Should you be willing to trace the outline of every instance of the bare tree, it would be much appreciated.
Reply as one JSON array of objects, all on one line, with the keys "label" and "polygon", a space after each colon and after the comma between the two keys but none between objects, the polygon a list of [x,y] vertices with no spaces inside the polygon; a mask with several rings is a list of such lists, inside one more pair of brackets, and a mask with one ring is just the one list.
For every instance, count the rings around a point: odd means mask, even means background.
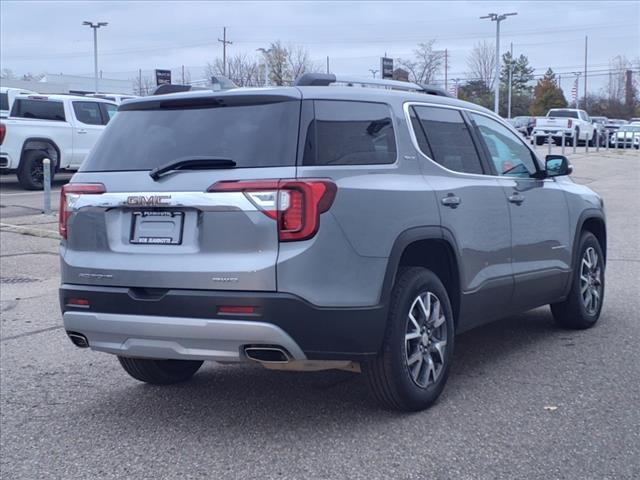
[{"label": "bare tree", "polygon": [[468,76],[475,80],[479,80],[483,82],[489,92],[494,88],[495,74],[495,45],[491,42],[483,41],[477,43],[472,50],[467,60]]},{"label": "bare tree", "polygon": [[264,60],[268,70],[270,83],[274,85],[284,85],[291,84],[299,76],[305,73],[310,72],[317,71],[317,67],[310,60],[308,51],[304,47],[295,45],[285,46],[279,40],[271,43],[268,49],[262,49]]},{"label": "bare tree", "polygon": [[[245,53],[237,53],[227,59],[226,77],[233,81],[237,85],[241,87],[252,86],[257,86],[263,83],[261,80],[261,71],[260,66],[256,60],[250,57]],[[213,63],[208,63],[204,73],[207,78],[222,76],[224,71],[222,58],[216,58]]]},{"label": "bare tree", "polygon": [[419,43],[416,49],[413,50],[413,59],[397,59],[397,63],[403,68],[409,72],[409,79],[413,82],[424,84],[430,84],[434,82],[435,76],[439,73],[443,66],[445,53],[434,49],[435,40],[432,39],[424,43]]},{"label": "bare tree", "polygon": [[137,76],[132,80],[133,84],[133,90],[136,95],[145,96],[151,94],[156,87],[155,83],[150,77],[144,76],[141,77]]},{"label": "bare tree", "polygon": [[625,55],[618,55],[609,60],[609,79],[606,89],[610,100],[624,101],[627,88],[626,81],[626,71],[632,69],[632,62],[627,59]]},{"label": "bare tree", "polygon": [[12,70],[7,68],[3,68],[0,73],[0,78],[9,80],[11,79],[15,79],[15,76]]}]

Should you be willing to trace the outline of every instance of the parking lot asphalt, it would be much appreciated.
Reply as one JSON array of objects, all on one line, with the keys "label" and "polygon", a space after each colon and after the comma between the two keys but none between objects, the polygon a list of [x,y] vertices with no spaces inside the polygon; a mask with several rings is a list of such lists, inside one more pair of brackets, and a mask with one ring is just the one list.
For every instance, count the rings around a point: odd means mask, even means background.
[{"label": "parking lot asphalt", "polygon": [[36,210],[40,195],[22,195],[8,176],[0,182],[1,245],[0,254],[0,473],[6,479],[75,479],[100,478],[171,479],[175,478],[486,479],[640,479],[640,348],[640,155],[636,152],[594,152],[572,156],[575,182],[587,184],[604,197],[608,221],[609,243],[604,310],[597,326],[584,332],[557,329],[546,306],[458,336],[453,369],[442,397],[430,410],[409,415],[383,411],[370,398],[362,376],[343,372],[293,373],[268,371],[253,365],[221,366],[209,363],[187,384],[165,387],[144,386],[126,375],[114,357],[73,347],[63,332],[57,299],[58,271],[57,240],[8,230],[7,222],[55,231],[55,218],[41,216]]}]

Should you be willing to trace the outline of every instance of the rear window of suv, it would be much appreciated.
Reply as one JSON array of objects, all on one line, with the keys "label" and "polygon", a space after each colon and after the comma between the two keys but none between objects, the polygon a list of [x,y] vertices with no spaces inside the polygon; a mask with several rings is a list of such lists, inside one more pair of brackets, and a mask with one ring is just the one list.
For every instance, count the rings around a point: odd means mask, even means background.
[{"label": "rear window of suv", "polygon": [[346,101],[318,100],[314,102],[314,118],[308,127],[303,160],[303,165],[348,165],[389,164],[397,161],[396,145],[390,108],[387,104],[364,102]]},{"label": "rear window of suv", "polygon": [[9,110],[8,94],[6,93],[0,93],[0,110]]},{"label": "rear window of suv", "polygon": [[29,99],[16,99],[14,102],[11,113],[12,118],[13,117],[59,121],[65,121],[64,104],[59,101],[53,101]]},{"label": "rear window of suv", "polygon": [[270,103],[251,104],[245,99],[243,104],[230,105],[228,100],[223,104],[217,104],[213,100],[206,106],[191,105],[183,107],[139,109],[135,106],[120,110],[109,123],[107,128],[82,166],[80,171],[118,171],[149,170],[181,158],[202,157],[231,159],[236,162],[236,168],[289,166],[295,165],[300,111],[300,101],[281,101]]}]

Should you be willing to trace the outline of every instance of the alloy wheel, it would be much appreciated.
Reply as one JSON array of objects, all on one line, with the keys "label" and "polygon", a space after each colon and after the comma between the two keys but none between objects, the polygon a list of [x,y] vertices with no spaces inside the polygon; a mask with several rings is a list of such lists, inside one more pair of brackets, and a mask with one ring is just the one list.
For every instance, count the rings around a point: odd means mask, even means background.
[{"label": "alloy wheel", "polygon": [[580,275],[580,290],[582,302],[585,309],[588,314],[593,315],[597,313],[600,306],[602,295],[602,270],[600,266],[598,252],[592,247],[588,247],[585,251],[581,262]]},{"label": "alloy wheel", "polygon": [[441,306],[441,302],[434,293],[428,291],[418,295],[412,303],[407,316],[405,339],[405,353],[406,365],[414,383],[422,388],[426,388],[437,381],[443,371],[447,341],[447,327],[446,318]]}]

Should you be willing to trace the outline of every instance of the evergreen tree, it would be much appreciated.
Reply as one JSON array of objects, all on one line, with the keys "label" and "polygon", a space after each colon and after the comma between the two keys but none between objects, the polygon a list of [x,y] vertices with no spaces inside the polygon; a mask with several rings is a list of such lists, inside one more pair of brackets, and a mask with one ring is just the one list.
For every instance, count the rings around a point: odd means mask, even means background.
[{"label": "evergreen tree", "polygon": [[554,108],[563,108],[567,106],[567,102],[562,91],[558,86],[554,72],[549,68],[542,78],[538,80],[537,84],[534,88],[532,101],[529,110],[532,115],[537,116],[545,116],[549,109]]}]

